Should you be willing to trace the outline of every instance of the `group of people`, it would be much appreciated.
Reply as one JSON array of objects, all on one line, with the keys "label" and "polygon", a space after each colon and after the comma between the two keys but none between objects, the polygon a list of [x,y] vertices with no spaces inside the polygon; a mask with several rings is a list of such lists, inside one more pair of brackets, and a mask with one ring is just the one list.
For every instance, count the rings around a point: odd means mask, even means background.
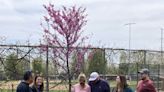
[{"label": "group of people", "polygon": [[[33,78],[34,75],[33,75],[32,71],[26,71],[23,77],[23,79],[18,86],[16,90],[16,92],[43,92],[44,88],[43,77],[39,75],[37,75]],[[30,85],[31,84],[33,85]]]},{"label": "group of people", "polygon": [[[80,74],[78,78],[79,81],[80,82],[72,86],[72,92],[133,92],[135,91],[131,89],[133,88],[130,88],[127,82],[127,80],[126,76],[122,75],[118,75],[116,78],[116,87],[112,89],[110,89],[110,86],[107,81],[104,80],[100,78],[99,74],[96,72],[92,72],[90,75],[90,76],[88,84],[86,82],[86,78],[85,74]],[[142,70],[138,72],[141,76],[141,80],[139,81],[137,85],[136,90],[135,92],[156,92],[156,90],[153,84],[153,82],[149,77],[149,70],[145,68],[143,69]]]},{"label": "group of people", "polygon": [[[87,85],[87,83],[85,83],[86,79],[86,76],[84,74],[80,74],[78,80],[79,78],[79,83],[74,85],[72,88],[72,92],[111,92],[110,86],[106,80],[101,79],[98,73],[96,72],[92,72],[90,75],[89,81]],[[122,75],[118,75],[120,76],[117,76],[116,81],[116,87],[112,89],[112,92],[133,92],[131,88],[129,87],[128,86],[128,85],[126,81],[126,77]]]},{"label": "group of people", "polygon": [[[127,82],[127,80],[125,76],[123,75],[118,75],[116,78],[116,87],[112,89],[110,89],[110,86],[107,81],[101,78],[97,72],[92,72],[90,75],[88,82],[89,81],[87,84],[87,79],[85,75],[86,74],[81,73],[78,77],[78,83],[72,86],[71,91],[74,92],[135,92],[129,86]],[[33,83],[33,73],[31,71],[27,71],[24,75],[23,80],[18,86],[16,92],[43,92],[44,86],[43,82],[43,78],[40,76],[39,75],[35,76],[34,81]],[[156,92],[156,90],[153,84],[153,82],[149,77],[149,70],[145,68],[138,72],[141,76],[141,80],[139,81],[137,86],[136,88],[136,92]],[[31,84],[33,85],[30,85]]]}]

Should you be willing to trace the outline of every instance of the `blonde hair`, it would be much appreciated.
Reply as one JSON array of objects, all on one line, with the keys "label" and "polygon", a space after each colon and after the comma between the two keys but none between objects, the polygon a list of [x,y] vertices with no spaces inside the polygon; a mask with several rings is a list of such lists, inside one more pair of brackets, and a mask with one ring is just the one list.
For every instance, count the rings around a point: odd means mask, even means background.
[{"label": "blonde hair", "polygon": [[80,78],[84,78],[85,82],[86,80],[86,75],[84,73],[80,73],[78,77],[78,80],[80,80]]}]

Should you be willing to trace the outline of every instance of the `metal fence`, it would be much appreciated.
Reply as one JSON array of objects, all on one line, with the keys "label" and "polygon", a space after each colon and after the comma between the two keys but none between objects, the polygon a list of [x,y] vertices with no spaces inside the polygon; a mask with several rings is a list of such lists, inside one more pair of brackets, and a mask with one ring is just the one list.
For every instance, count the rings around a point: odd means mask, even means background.
[{"label": "metal fence", "polygon": [[[60,55],[60,59],[56,53],[56,55],[52,54],[54,53],[54,49],[62,49],[64,50],[68,48],[63,47],[45,46],[39,45],[35,46],[23,45],[0,45],[0,90],[10,89],[9,90],[8,92],[12,92],[16,87],[22,78],[23,74],[24,71],[28,70],[33,69],[35,74],[39,73],[43,73],[42,74],[45,79],[45,85],[46,83],[45,89],[47,92],[50,90],[64,90],[68,88],[68,84],[67,77],[65,70],[65,62],[62,62],[63,57],[62,59],[62,55]],[[146,50],[132,50],[124,49],[102,48],[85,48],[85,50],[84,54],[82,56],[82,61],[87,64],[85,64],[82,69],[77,70],[78,73],[82,72],[88,73],[85,68],[87,68],[89,59],[91,54],[96,50],[98,50],[102,51],[103,56],[102,54],[101,59],[106,61],[107,66],[105,74],[100,74],[105,78],[110,80],[108,81],[114,81],[116,76],[119,74],[124,74],[128,76],[130,76],[131,80],[138,81],[140,76],[139,76],[137,72],[141,69],[144,68],[148,68],[150,71],[150,76],[152,80],[154,80],[155,85],[158,90],[161,90],[163,85],[164,69],[163,63],[163,58],[162,53],[164,53],[160,51]],[[82,51],[84,50],[84,48],[80,47],[76,47],[74,52],[69,54],[71,54],[69,58],[70,64],[70,66],[73,65],[72,61],[77,58],[76,57],[75,52]],[[42,61],[42,70],[38,71],[35,71],[37,68],[38,63],[35,64],[34,61]],[[76,75],[72,77],[73,82],[71,83],[75,83],[78,81],[74,80],[77,76]],[[78,65],[73,66],[78,68]],[[90,74],[86,74],[87,76]],[[56,61],[62,61],[58,62]]]}]

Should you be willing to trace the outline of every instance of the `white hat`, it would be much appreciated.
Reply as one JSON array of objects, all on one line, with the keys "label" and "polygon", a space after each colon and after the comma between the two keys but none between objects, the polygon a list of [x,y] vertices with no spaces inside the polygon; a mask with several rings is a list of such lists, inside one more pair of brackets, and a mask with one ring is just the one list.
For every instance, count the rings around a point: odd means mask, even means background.
[{"label": "white hat", "polygon": [[96,72],[92,72],[90,75],[89,81],[93,81],[97,79],[99,76],[100,75]]},{"label": "white hat", "polygon": [[149,74],[149,70],[147,68],[143,68],[142,70],[137,73]]}]

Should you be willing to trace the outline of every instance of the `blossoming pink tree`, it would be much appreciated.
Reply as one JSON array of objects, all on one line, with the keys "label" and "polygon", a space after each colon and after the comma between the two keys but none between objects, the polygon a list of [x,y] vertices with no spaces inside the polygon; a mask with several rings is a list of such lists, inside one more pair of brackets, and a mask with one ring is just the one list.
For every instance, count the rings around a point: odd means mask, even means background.
[{"label": "blossoming pink tree", "polygon": [[[55,64],[59,66],[65,71],[66,71],[68,80],[69,80],[69,92],[71,92],[71,78],[70,69],[70,65],[69,65],[71,61],[70,60],[71,54],[76,50],[77,52],[77,48],[81,46],[84,46],[84,41],[89,38],[83,36],[82,38],[82,31],[83,33],[82,27],[86,25],[87,22],[86,17],[87,16],[85,12],[86,10],[86,9],[82,7],[76,8],[78,7],[74,6],[68,8],[63,6],[61,9],[56,9],[53,4],[48,4],[50,5],[44,5],[44,7],[48,13],[47,16],[44,16],[45,22],[40,25],[43,27],[44,31],[44,40],[45,40],[47,45],[55,47],[52,50],[54,60],[53,58],[53,60]],[[78,54],[80,60],[83,54],[84,55],[85,50],[78,53]],[[78,62],[79,63],[82,61]],[[79,68],[78,66],[77,68]],[[79,67],[79,64],[78,65]]]}]

